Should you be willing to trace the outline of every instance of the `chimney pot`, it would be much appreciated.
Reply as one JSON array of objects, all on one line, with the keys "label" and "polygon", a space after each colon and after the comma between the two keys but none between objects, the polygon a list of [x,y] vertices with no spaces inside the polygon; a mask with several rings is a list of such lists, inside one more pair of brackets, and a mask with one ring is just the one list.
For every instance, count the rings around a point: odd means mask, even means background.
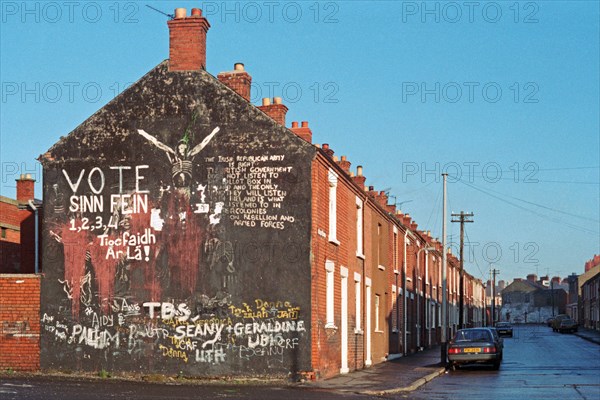
[{"label": "chimney pot", "polygon": [[336,156],[333,156],[333,161],[338,162],[339,160],[340,159]]},{"label": "chimney pot", "polygon": [[308,128],[308,121],[302,121],[301,124],[302,127],[304,128]]},{"label": "chimney pot", "polygon": [[357,165],[357,176],[362,176],[363,174],[363,168],[360,164],[358,167]]},{"label": "chimney pot", "polygon": [[202,12],[201,9],[197,8],[193,8],[191,12],[191,15],[194,17],[198,17],[202,16]]},{"label": "chimney pot", "polygon": [[243,63],[239,63],[239,62],[234,64],[234,70],[237,71],[245,71],[245,67]]},{"label": "chimney pot", "polygon": [[297,121],[293,121],[292,124],[292,128],[298,128],[298,123]]},{"label": "chimney pot", "polygon": [[343,155],[341,157],[341,161],[347,161],[347,156]]},{"label": "chimney pot", "polygon": [[273,100],[273,104],[282,104],[282,98],[280,97],[274,97]]},{"label": "chimney pot", "polygon": [[262,101],[262,106],[267,106],[271,105],[271,101],[270,98],[263,98]]},{"label": "chimney pot", "polygon": [[329,144],[325,143],[322,144],[322,149],[324,150],[328,150],[329,148]]},{"label": "chimney pot", "polygon": [[181,19],[186,18],[187,14],[187,12],[186,8],[176,8],[175,11],[175,19]]},{"label": "chimney pot", "polygon": [[370,186],[368,187],[369,191],[374,191],[374,186]]}]

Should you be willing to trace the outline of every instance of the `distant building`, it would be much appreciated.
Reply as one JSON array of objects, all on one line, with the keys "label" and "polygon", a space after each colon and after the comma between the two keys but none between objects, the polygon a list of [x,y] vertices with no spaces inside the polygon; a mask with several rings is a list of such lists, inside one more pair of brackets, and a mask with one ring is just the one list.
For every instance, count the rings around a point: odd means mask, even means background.
[{"label": "distant building", "polygon": [[579,321],[578,310],[578,277],[574,272],[562,282],[568,284],[568,298],[566,308],[566,313],[571,316],[574,320]]},{"label": "distant building", "polygon": [[548,318],[552,316],[564,313],[566,309],[567,295],[566,291],[561,288],[556,289],[552,287],[548,288],[532,279],[523,280],[521,279],[516,279],[502,291],[502,305],[500,319],[502,321],[529,323],[542,323]]},{"label": "distant building", "polygon": [[586,262],[585,265],[585,272],[589,271],[591,269],[596,266],[600,265],[600,255],[594,255],[594,257]]}]

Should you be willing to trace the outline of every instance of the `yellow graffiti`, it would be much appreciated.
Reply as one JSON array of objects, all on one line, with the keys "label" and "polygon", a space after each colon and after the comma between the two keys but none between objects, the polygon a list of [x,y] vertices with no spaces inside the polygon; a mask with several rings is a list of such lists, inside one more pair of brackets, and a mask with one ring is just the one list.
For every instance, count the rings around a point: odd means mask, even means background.
[{"label": "yellow graffiti", "polygon": [[162,355],[165,357],[182,359],[183,361],[187,363],[188,361],[188,357],[187,353],[181,350],[174,350],[173,348],[167,347],[163,345],[159,345],[159,350],[162,350]]},{"label": "yellow graffiti", "polygon": [[279,310],[277,314],[277,318],[282,319],[290,319],[295,320],[299,318],[299,313],[300,307],[296,307],[292,308],[288,308],[287,310]]}]

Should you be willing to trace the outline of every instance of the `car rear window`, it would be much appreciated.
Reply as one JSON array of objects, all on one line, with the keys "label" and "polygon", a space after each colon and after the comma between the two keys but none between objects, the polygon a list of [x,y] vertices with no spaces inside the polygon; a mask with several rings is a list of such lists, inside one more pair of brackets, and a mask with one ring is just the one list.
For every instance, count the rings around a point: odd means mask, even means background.
[{"label": "car rear window", "polygon": [[491,333],[487,330],[480,329],[482,330],[466,330],[458,331],[455,338],[455,342],[480,342],[491,341]]}]

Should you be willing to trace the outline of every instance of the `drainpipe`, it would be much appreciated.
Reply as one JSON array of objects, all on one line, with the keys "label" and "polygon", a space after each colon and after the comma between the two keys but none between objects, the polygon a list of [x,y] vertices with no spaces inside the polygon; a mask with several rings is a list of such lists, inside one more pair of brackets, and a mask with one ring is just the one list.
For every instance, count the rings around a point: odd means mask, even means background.
[{"label": "drainpipe", "polygon": [[34,234],[35,250],[34,249],[35,259],[34,264],[35,270],[35,274],[39,274],[39,234],[38,223],[39,225],[38,218],[38,209],[34,204],[33,200],[29,200],[28,203],[31,208],[34,212],[34,222],[35,230]]},{"label": "drainpipe", "polygon": [[429,310],[430,306],[427,300],[427,290],[428,268],[428,259],[429,261],[428,253],[428,249],[425,252],[425,276],[424,285],[425,289],[424,292],[424,300],[425,308],[424,312],[425,322],[425,328],[427,331],[427,347],[430,347],[431,343],[431,327],[429,323]]},{"label": "drainpipe", "polygon": [[407,346],[407,293],[407,282],[406,278],[407,270],[407,245],[408,229],[405,230],[403,249],[403,355],[408,355],[406,350]]}]

